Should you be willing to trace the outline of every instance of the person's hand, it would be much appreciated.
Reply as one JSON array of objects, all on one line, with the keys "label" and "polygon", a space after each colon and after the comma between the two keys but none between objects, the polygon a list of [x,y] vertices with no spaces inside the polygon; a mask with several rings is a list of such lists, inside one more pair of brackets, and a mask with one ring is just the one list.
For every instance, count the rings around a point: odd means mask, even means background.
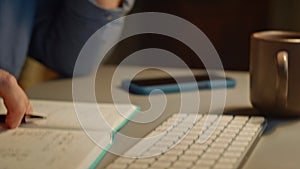
[{"label": "person's hand", "polygon": [[7,109],[7,114],[5,122],[7,128],[15,128],[19,126],[25,114],[30,114],[32,113],[32,109],[29,101],[26,95],[19,85],[18,84],[14,76],[5,71],[1,69],[0,70],[0,97],[2,97],[5,105]]},{"label": "person's hand", "polygon": [[113,9],[119,7],[117,6],[121,6],[120,5],[123,0],[96,0],[96,1],[102,8],[109,9]]}]

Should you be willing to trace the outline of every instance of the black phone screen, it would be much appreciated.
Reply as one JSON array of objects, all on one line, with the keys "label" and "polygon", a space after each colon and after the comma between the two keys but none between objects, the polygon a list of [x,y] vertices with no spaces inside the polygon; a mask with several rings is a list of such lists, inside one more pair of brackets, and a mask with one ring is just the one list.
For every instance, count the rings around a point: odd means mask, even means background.
[{"label": "black phone screen", "polygon": [[[133,84],[135,84],[141,86],[148,86],[159,85],[174,84],[176,83],[175,79],[171,77],[166,77],[168,78],[158,78],[140,79],[135,79],[130,82]],[[183,83],[190,82],[194,81],[195,78],[197,82],[201,81],[216,80],[226,79],[225,77],[221,77],[216,75],[209,76],[205,74],[206,75],[197,75],[193,77],[194,76],[186,76],[176,77],[177,83]]]}]

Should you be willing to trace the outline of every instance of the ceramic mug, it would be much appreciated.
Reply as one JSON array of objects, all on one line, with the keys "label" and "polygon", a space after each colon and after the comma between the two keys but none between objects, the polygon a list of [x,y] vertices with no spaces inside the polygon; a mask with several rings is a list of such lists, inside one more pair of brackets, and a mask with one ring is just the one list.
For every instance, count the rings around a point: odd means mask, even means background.
[{"label": "ceramic mug", "polygon": [[262,114],[268,116],[272,116],[291,117],[300,116],[300,32],[276,31],[263,31],[254,33],[251,37],[250,58],[250,92],[252,105]]}]

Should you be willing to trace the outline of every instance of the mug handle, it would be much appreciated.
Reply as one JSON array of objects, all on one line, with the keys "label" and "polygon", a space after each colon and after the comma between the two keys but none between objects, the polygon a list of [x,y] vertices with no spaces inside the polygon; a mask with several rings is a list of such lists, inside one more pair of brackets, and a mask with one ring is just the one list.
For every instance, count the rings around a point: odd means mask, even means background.
[{"label": "mug handle", "polygon": [[280,51],[277,53],[276,60],[277,71],[276,84],[276,89],[277,93],[276,98],[277,105],[281,108],[286,108],[287,104],[288,88],[288,52],[284,51]]}]

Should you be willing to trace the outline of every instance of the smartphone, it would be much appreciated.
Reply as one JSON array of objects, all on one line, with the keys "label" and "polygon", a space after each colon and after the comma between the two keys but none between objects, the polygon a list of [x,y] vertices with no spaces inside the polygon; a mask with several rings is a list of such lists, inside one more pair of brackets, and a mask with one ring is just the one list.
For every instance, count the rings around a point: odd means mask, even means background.
[{"label": "smartphone", "polygon": [[[223,77],[216,75],[211,75],[210,77],[206,74],[204,75],[188,76],[184,76],[176,77],[177,83],[174,78],[170,77],[164,78],[151,78],[143,79],[123,80],[122,83],[122,88],[125,89],[129,90],[130,93],[142,95],[148,95],[151,93],[153,94],[158,93],[162,93],[160,92],[155,92],[155,89],[159,89],[165,93],[171,93],[183,91],[189,91],[209,89],[218,88],[230,88],[235,86],[235,80],[231,78],[227,77]],[[196,80],[197,85],[196,86],[194,82]],[[225,79],[225,84],[224,82]]]}]

